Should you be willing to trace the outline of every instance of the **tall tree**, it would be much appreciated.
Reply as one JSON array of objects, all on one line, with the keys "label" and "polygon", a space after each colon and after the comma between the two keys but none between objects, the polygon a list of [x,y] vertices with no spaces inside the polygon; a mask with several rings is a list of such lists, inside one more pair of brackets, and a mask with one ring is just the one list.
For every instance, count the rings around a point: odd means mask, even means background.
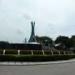
[{"label": "tall tree", "polygon": [[75,35],[73,35],[70,39],[70,41],[71,47],[75,47]]},{"label": "tall tree", "polygon": [[40,36],[42,37],[36,36],[37,43],[38,41],[39,43],[47,45],[50,44],[52,45],[53,44],[53,40],[50,38],[46,36]]},{"label": "tall tree", "polygon": [[66,49],[70,47],[70,39],[66,36],[58,36],[55,41],[56,44],[59,43],[63,44],[61,45],[66,47],[64,48]]}]

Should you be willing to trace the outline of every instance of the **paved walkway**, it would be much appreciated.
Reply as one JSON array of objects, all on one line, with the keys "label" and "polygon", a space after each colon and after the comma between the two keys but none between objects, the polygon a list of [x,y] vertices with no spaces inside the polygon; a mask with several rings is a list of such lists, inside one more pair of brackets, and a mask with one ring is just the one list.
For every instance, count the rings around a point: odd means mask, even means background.
[{"label": "paved walkway", "polygon": [[63,61],[59,62],[61,61],[55,62],[46,62],[44,63],[43,61],[43,65],[41,62],[41,64],[39,63],[38,65],[38,63],[34,65],[33,65],[29,63],[29,67],[28,65],[26,66],[27,65],[22,65],[18,62],[19,63],[15,63],[19,65],[12,65],[14,66],[10,65],[0,65],[0,75],[75,75],[75,60],[70,60],[68,61]]}]

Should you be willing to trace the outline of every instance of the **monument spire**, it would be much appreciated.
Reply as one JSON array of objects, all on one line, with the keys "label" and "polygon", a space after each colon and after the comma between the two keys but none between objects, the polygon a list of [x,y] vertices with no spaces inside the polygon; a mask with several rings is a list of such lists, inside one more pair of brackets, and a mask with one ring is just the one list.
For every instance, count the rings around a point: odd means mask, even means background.
[{"label": "monument spire", "polygon": [[34,29],[35,25],[35,22],[31,21],[31,28],[32,26],[31,35],[29,41],[30,42],[36,42],[35,33]]}]

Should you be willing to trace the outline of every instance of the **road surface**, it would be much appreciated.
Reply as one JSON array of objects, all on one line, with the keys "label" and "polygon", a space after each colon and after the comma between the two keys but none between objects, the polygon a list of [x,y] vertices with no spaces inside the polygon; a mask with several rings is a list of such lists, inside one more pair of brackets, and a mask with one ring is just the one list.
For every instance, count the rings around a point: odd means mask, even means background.
[{"label": "road surface", "polygon": [[16,65],[13,66],[9,65],[11,66],[6,66],[0,65],[0,75],[75,75],[75,61],[71,61],[73,62],[60,63],[56,63],[43,65],[35,65],[25,66],[27,65],[23,66],[24,65],[14,66]]}]

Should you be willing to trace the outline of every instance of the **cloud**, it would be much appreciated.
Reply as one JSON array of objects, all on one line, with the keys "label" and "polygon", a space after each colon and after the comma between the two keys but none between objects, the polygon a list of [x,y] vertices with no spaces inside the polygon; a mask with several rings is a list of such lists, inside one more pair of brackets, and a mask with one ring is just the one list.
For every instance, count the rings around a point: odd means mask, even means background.
[{"label": "cloud", "polygon": [[[1,35],[0,39],[5,40],[5,39],[9,41],[18,42],[18,41],[21,42],[24,38],[25,37],[29,38],[31,30],[31,28],[30,21],[32,20],[34,21],[35,19],[36,25],[35,30],[36,34],[42,36],[40,35],[45,35],[49,36],[53,38],[57,37],[59,35],[65,35],[72,36],[70,35],[75,34],[74,27],[75,29],[75,9],[74,11],[75,7],[75,0],[21,0],[23,1],[19,0],[2,0],[2,2],[0,2],[0,35]],[[9,34],[9,36],[5,35],[8,34]]]}]

